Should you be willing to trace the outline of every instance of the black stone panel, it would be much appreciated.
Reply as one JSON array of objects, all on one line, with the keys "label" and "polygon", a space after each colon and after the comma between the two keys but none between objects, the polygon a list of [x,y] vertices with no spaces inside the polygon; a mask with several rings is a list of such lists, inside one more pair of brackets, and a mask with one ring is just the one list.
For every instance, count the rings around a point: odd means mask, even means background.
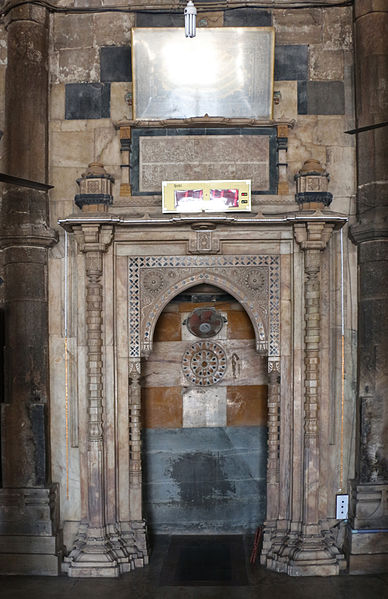
[{"label": "black stone panel", "polygon": [[239,9],[227,10],[224,14],[224,26],[243,27],[245,26],[250,27],[261,27],[272,26],[272,15],[270,11],[257,9],[245,8],[237,8]]},{"label": "black stone panel", "polygon": [[100,48],[100,78],[101,82],[109,82],[132,81],[131,58],[131,48],[128,46],[121,47],[113,46],[109,46]]},{"label": "black stone panel", "polygon": [[275,47],[275,81],[292,80],[307,80],[308,76],[308,45],[281,45]]},{"label": "black stone panel", "polygon": [[136,27],[184,27],[184,5],[182,5],[182,11],[175,13],[156,13],[138,12],[136,15]]},{"label": "black stone panel", "polygon": [[307,81],[307,102],[308,114],[333,115],[337,115],[344,114],[345,107],[344,92],[344,83],[341,81]]},{"label": "black stone panel", "polygon": [[72,119],[89,119],[110,118],[110,83],[73,83],[71,84],[66,84],[65,93],[65,118],[69,120]]}]

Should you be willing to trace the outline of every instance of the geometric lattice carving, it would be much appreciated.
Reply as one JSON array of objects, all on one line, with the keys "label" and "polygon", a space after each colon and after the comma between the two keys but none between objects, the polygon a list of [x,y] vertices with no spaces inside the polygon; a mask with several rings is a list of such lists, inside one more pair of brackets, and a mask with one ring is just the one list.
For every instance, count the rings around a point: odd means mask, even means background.
[{"label": "geometric lattice carving", "polygon": [[219,344],[212,341],[201,341],[192,344],[184,353],[182,361],[182,369],[185,376],[191,384],[202,386],[210,386],[220,381],[223,377],[226,371],[227,361],[225,351]]}]

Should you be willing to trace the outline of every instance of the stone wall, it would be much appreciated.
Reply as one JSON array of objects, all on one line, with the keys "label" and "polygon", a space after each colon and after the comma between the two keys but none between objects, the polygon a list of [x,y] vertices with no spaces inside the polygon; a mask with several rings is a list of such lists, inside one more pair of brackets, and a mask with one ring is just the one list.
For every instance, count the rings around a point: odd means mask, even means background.
[{"label": "stone wall", "polygon": [[[289,192],[280,196],[259,196],[255,198],[255,206],[293,205],[293,176],[307,158],[313,157],[321,161],[331,175],[331,191],[334,196],[333,210],[352,213],[355,180],[354,161],[354,138],[343,133],[353,127],[351,8],[336,7],[327,9],[277,10],[240,9],[221,13],[198,14],[199,26],[274,26],[276,43],[275,58],[275,92],[280,101],[274,107],[274,119],[291,121],[295,124],[289,136],[288,165]],[[115,195],[115,210],[122,206],[140,209],[146,207],[156,213],[160,211],[160,199],[153,197],[143,197],[142,201],[119,197],[120,169],[119,139],[112,123],[131,116],[130,30],[132,26],[182,26],[183,18],[181,14],[102,13],[98,14],[56,14],[52,15],[50,140],[51,144],[51,182],[55,187],[52,193],[52,223],[72,210],[71,199],[76,191],[75,180],[91,160],[100,160],[116,178]]]}]

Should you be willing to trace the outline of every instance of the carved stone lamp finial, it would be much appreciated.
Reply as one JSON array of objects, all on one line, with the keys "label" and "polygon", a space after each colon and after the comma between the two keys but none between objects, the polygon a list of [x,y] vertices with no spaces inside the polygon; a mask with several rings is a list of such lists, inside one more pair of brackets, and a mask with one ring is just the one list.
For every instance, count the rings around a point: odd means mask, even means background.
[{"label": "carved stone lamp finial", "polygon": [[76,205],[85,212],[106,212],[108,205],[113,204],[112,186],[114,182],[114,177],[106,172],[103,164],[98,162],[91,162],[86,170],[77,181],[81,192],[75,196],[74,200]]},{"label": "carved stone lamp finial", "polygon": [[294,178],[296,182],[296,191],[295,200],[301,210],[315,210],[320,209],[324,206],[329,206],[332,201],[332,194],[328,192],[329,175],[318,160],[311,158],[305,161],[301,169],[295,174]]}]

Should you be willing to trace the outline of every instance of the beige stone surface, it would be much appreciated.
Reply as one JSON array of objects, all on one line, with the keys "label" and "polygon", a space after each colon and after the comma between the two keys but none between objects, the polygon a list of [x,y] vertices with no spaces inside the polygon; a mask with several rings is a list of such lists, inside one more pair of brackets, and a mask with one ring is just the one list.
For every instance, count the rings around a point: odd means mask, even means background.
[{"label": "beige stone surface", "polygon": [[49,117],[50,121],[55,120],[64,120],[65,116],[65,84],[52,84],[50,87],[50,115]]},{"label": "beige stone surface", "polygon": [[49,183],[55,187],[50,192],[50,201],[54,202],[59,201],[66,201],[73,200],[75,194],[79,192],[79,187],[76,181],[84,171],[84,166],[75,167],[55,166],[53,165],[50,170],[50,176]]},{"label": "beige stone surface", "polygon": [[93,17],[96,46],[109,46],[116,45],[120,46],[127,45],[129,46],[131,41],[131,29],[135,24],[135,14],[126,14],[113,12],[115,13],[107,13],[95,14]]},{"label": "beige stone surface", "polygon": [[274,92],[280,92],[280,99],[279,104],[274,104],[274,120],[291,120],[297,118],[297,81],[274,81]]},{"label": "beige stone surface", "polygon": [[332,146],[327,149],[327,162],[326,164],[327,170],[330,174],[330,192],[334,195],[345,196],[349,196],[355,193],[356,189],[355,184],[356,186],[355,157],[355,148],[351,147],[340,147]]},{"label": "beige stone surface", "polygon": [[92,46],[94,34],[93,29],[93,20],[89,14],[54,14],[53,25],[53,44],[55,50],[79,48],[87,48]]},{"label": "beige stone surface", "polygon": [[50,139],[50,165],[57,167],[61,166],[66,167],[85,167],[94,159],[94,132],[90,130],[82,132],[52,132]]},{"label": "beige stone surface", "polygon": [[111,118],[113,122],[127,119],[130,117],[132,111],[125,98],[128,93],[132,92],[132,82],[111,82],[111,97],[110,102],[111,114]]},{"label": "beige stone surface", "polygon": [[316,46],[312,45],[309,49],[309,80],[332,80],[341,81],[344,77],[344,55],[343,50],[330,50],[322,49],[322,46]]},{"label": "beige stone surface", "polygon": [[321,115],[317,118],[314,130],[314,136],[317,144],[324,146],[345,146],[347,147],[355,145],[355,136],[353,135],[345,134],[344,130],[349,130],[352,126],[348,119],[342,116],[337,116],[333,115],[327,116]]},{"label": "beige stone surface", "polygon": [[120,164],[120,141],[116,131],[113,126],[108,127],[103,127],[94,129],[94,161],[102,162],[110,173],[110,166],[116,166]]},{"label": "beige stone surface", "polygon": [[273,12],[273,23],[276,33],[276,43],[284,45],[289,44],[312,44],[321,43],[323,34],[323,11],[319,11],[307,9],[295,10],[288,10],[278,10]]},{"label": "beige stone surface", "polygon": [[86,82],[95,82],[99,81],[100,77],[99,56],[98,49],[93,47],[72,49],[66,49],[59,51],[58,58],[58,71],[55,82],[73,83]]},{"label": "beige stone surface", "polygon": [[352,26],[352,7],[336,7],[323,11],[323,42],[326,48],[340,48],[346,50],[351,50],[353,45]]}]

